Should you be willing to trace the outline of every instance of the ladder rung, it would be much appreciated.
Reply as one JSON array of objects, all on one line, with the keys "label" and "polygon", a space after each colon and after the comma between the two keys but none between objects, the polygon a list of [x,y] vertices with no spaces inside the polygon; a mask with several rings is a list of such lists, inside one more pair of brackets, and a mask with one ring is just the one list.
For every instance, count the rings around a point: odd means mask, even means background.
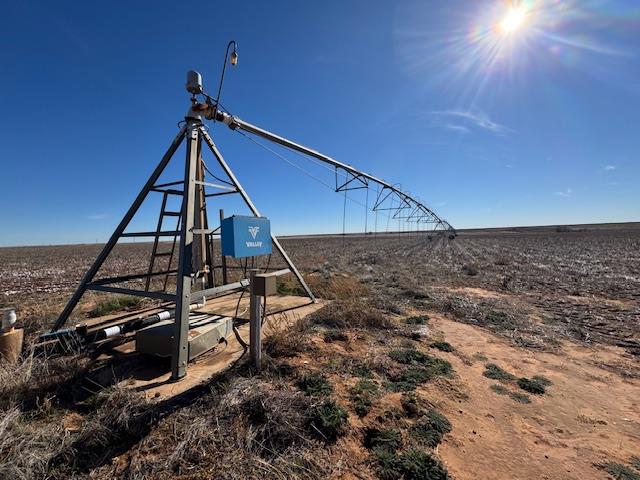
[{"label": "ladder rung", "polygon": [[152,188],[157,189],[171,186],[180,185],[184,183],[184,181],[180,180],[181,181],[176,181],[167,183],[154,185]]},{"label": "ladder rung", "polygon": [[158,232],[139,232],[125,233],[121,234],[121,237],[160,237],[177,236],[182,233],[179,231],[160,231]]},{"label": "ladder rung", "polygon": [[172,255],[174,253],[172,252],[162,252],[158,253],[156,253],[155,252],[154,257],[167,257]]},{"label": "ladder rung", "polygon": [[153,187],[148,190],[161,193],[165,193],[173,195],[177,195],[181,196],[185,193],[184,192],[180,190],[157,188]]},{"label": "ladder rung", "polygon": [[172,216],[176,217],[181,215],[181,212],[177,212],[165,211],[161,213],[163,214],[161,215],[166,216]]}]

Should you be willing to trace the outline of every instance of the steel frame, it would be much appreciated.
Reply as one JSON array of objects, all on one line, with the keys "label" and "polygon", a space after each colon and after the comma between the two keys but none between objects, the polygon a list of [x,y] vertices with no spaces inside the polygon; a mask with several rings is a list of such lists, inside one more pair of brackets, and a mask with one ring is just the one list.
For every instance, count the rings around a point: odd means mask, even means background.
[{"label": "steel frame", "polygon": [[[212,118],[225,124],[232,130],[240,130],[260,137],[302,154],[309,156],[333,166],[335,170],[336,185],[334,190],[337,192],[367,188],[372,183],[382,187],[377,193],[377,197],[372,210],[376,212],[385,210],[394,212],[391,218],[396,219],[402,219],[401,215],[403,210],[410,208],[420,213],[417,217],[412,213],[411,218],[417,218],[417,223],[431,223],[435,225],[433,230],[441,229],[447,231],[452,235],[456,235],[456,231],[450,223],[438,215],[421,201],[397,187],[383,180],[357,169],[350,165],[341,162],[310,148],[292,141],[224,112],[216,111]],[[398,206],[384,207],[385,201],[397,198],[399,202]],[[338,184],[338,171],[342,171],[346,182]]]},{"label": "steel frame", "polygon": [[[181,128],[166,152],[94,262],[84,276],[52,328],[52,332],[62,328],[86,291],[97,291],[124,294],[176,302],[176,315],[171,365],[172,379],[177,380],[185,376],[188,356],[189,307],[192,303],[208,296],[217,296],[245,289],[250,284],[248,279],[226,284],[226,267],[223,271],[224,285],[215,287],[212,281],[212,276],[208,276],[210,287],[197,291],[192,288],[199,271],[194,271],[193,258],[200,255],[205,258],[210,272],[216,268],[211,255],[204,252],[211,252],[210,236],[219,234],[219,228],[212,229],[207,227],[205,199],[220,195],[239,194],[254,216],[260,216],[259,211],[225,160],[205,128],[198,113],[190,110]],[[178,270],[167,269],[160,272],[153,272],[151,267],[147,272],[93,280],[120,238],[135,237],[153,237],[155,247],[159,238],[164,236],[176,236],[180,238],[178,250]],[[163,208],[168,195],[182,195],[182,205],[178,231],[162,231],[162,221],[158,222],[157,232],[124,232],[150,192],[159,192],[163,194]],[[200,180],[198,170],[202,165],[201,151],[203,143],[212,153],[220,166],[230,180],[229,187]],[[181,144],[186,139],[186,152],[184,180],[155,185],[158,179]],[[160,275],[177,275],[176,294],[149,291],[148,282],[151,278]],[[316,302],[314,295],[276,237],[272,235],[273,245],[284,260],[289,270],[296,278],[312,302]],[[145,290],[137,290],[112,285],[116,283],[140,279],[148,281]],[[206,195],[205,187],[218,189],[223,191]],[[194,236],[205,236],[205,242],[194,242]],[[182,190],[171,188],[182,184]],[[204,217],[199,217],[204,209]]]}]

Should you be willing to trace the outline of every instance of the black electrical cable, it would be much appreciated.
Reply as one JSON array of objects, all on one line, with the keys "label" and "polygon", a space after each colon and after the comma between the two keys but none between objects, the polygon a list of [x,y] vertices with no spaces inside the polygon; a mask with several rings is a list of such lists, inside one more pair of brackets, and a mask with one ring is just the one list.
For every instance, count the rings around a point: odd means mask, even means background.
[{"label": "black electrical cable", "polygon": [[202,163],[206,172],[208,173],[215,179],[222,183],[235,187],[236,186],[232,183],[228,181],[224,180],[220,178],[210,171],[203,159],[202,162]]},{"label": "black electrical cable", "polygon": [[263,305],[261,322],[261,326],[263,326],[266,320],[266,312],[267,302],[267,298],[266,294],[263,298]]},{"label": "black electrical cable", "polygon": [[240,304],[245,292],[246,292],[247,288],[245,287],[242,291],[237,303],[234,316],[234,324],[232,328],[237,340],[244,349],[243,355],[246,352],[249,346],[242,338],[235,324],[235,319],[237,321]]},{"label": "black electrical cable", "polygon": [[243,355],[248,350],[249,346],[242,338],[240,334],[240,333],[235,325],[233,325],[232,330],[233,331],[238,342],[243,348]]}]

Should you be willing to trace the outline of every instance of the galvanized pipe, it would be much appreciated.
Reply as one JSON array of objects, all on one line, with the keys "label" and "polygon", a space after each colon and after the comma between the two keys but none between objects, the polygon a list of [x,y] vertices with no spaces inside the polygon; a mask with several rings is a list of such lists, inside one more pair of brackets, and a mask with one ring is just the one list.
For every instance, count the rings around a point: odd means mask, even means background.
[{"label": "galvanized pipe", "polygon": [[[175,317],[176,313],[176,309],[172,309],[170,310],[165,310],[144,318],[125,323],[121,325],[108,327],[98,331],[92,332],[90,341],[97,341],[116,336],[140,329]],[[189,312],[202,308],[206,305],[206,299],[203,297],[201,302],[189,305]]]},{"label": "galvanized pipe", "polygon": [[434,218],[438,223],[443,225],[448,230],[455,232],[455,229],[445,220],[441,218],[428,207],[416,199],[389,183],[370,174],[360,171],[352,166],[338,161],[330,157],[310,148],[297,143],[275,134],[227,113],[218,111],[216,117],[217,120],[225,124],[233,130],[238,129],[258,136],[288,148],[312,157],[338,168],[342,169],[356,177],[360,177],[376,183],[382,185],[383,189],[387,189],[396,194],[401,200],[415,204],[418,208],[426,214]]}]

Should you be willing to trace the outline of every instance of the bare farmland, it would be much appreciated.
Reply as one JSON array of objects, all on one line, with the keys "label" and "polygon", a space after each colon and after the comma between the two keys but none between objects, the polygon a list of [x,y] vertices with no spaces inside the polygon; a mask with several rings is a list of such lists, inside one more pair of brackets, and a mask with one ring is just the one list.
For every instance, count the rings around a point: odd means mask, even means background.
[{"label": "bare farmland", "polygon": [[[15,478],[348,478],[535,478],[564,479],[632,478],[640,455],[640,225],[469,231],[452,240],[422,235],[374,235],[289,238],[282,242],[317,294],[334,302],[293,328],[272,328],[264,345],[270,357],[268,370],[258,378],[240,366],[194,395],[171,403],[151,404],[129,391],[103,389],[85,379],[91,370],[92,358],[31,359],[0,372],[1,387],[0,476]],[[15,305],[30,335],[49,325],[100,248],[97,244],[83,246],[0,248],[0,281],[4,305]],[[148,260],[148,244],[120,245],[102,275],[144,271]],[[101,297],[91,296],[76,315],[81,318]]]}]

